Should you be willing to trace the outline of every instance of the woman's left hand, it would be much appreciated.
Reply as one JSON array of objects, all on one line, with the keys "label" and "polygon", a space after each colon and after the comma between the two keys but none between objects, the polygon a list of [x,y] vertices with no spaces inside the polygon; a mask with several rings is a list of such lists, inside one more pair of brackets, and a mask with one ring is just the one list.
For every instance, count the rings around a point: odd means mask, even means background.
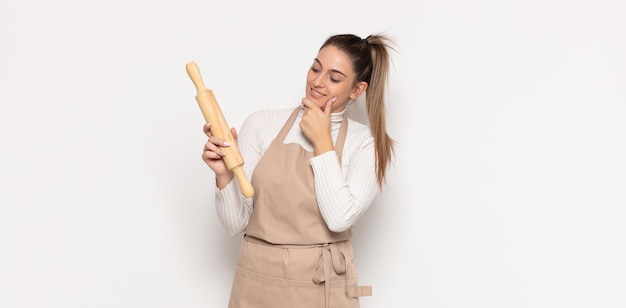
[{"label": "woman's left hand", "polygon": [[323,110],[312,101],[306,97],[302,99],[302,104],[304,107],[304,113],[301,121],[299,125],[306,137],[310,140],[313,145],[316,156],[334,149],[332,138],[330,133],[331,127],[330,117],[332,106],[336,99],[336,97],[329,99],[326,103]]}]

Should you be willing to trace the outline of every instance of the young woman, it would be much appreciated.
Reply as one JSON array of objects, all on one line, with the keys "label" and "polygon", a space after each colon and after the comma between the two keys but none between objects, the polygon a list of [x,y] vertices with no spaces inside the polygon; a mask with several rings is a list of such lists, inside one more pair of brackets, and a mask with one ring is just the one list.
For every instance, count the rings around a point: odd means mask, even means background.
[{"label": "young woman", "polygon": [[[229,307],[359,307],[359,296],[371,295],[371,287],[357,286],[357,275],[350,239],[352,235],[351,228],[367,209],[384,184],[385,174],[393,153],[393,141],[386,132],[384,99],[389,67],[390,39],[383,35],[371,35],[363,39],[353,34],[342,34],[329,37],[319,50],[307,74],[305,91],[306,95],[296,108],[257,111],[246,119],[237,138],[238,145],[245,162],[244,167],[246,174],[250,175],[255,192],[253,198],[246,198],[240,193],[237,180],[226,167],[222,158],[224,154],[217,146],[230,146],[223,140],[210,134],[210,122],[203,127],[208,139],[203,151],[203,159],[216,175],[216,209],[221,223],[231,235],[245,233],[230,297]],[[346,106],[365,92],[369,127],[347,118],[345,112]]]}]

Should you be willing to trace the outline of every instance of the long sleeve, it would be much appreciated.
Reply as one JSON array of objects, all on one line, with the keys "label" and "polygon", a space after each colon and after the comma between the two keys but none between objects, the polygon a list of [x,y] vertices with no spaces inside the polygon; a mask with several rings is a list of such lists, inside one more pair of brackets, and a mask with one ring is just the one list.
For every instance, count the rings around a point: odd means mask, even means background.
[{"label": "long sleeve", "polygon": [[[232,236],[241,233],[245,228],[253,211],[253,199],[244,197],[241,192],[236,177],[226,186],[222,190],[216,188],[215,199],[216,212],[219,220],[228,233]],[[258,116],[257,113],[247,118],[238,133],[238,146],[244,162],[243,168],[245,173],[249,180],[251,180],[252,173],[262,154],[262,138],[259,137],[259,132],[258,127],[264,127],[260,123],[264,122],[263,118]]]},{"label": "long sleeve", "polygon": [[348,229],[364,214],[376,196],[379,190],[377,182],[375,169],[373,140],[368,131],[359,130],[348,137],[352,142],[356,141],[356,144],[349,144],[347,139],[343,154],[342,163],[343,167],[339,167],[339,161],[335,151],[330,151],[311,159],[311,165],[313,169],[317,201],[321,213],[329,229],[334,232],[340,232]]}]

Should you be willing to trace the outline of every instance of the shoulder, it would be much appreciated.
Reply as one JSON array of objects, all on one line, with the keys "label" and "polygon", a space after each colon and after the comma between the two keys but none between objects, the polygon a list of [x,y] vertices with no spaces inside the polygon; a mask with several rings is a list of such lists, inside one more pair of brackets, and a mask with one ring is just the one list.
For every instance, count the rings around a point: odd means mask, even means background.
[{"label": "shoulder", "polygon": [[253,146],[258,153],[263,153],[271,143],[289,116],[293,111],[295,107],[294,108],[274,109],[264,109],[255,111],[248,115],[241,128],[241,134],[239,135],[241,144],[249,144]]},{"label": "shoulder", "polygon": [[349,142],[359,148],[366,147],[373,144],[374,140],[369,126],[361,123],[348,117],[348,125],[347,138],[346,142]]},{"label": "shoulder", "polygon": [[277,121],[285,120],[290,116],[294,109],[295,108],[284,108],[280,109],[263,109],[255,111],[249,115],[245,121],[249,125],[266,125],[269,123],[274,123]]}]

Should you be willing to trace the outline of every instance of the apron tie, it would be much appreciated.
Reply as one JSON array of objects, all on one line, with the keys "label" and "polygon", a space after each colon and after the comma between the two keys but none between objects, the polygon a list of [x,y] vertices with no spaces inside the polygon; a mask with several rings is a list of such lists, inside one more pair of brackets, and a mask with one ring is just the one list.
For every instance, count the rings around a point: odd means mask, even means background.
[{"label": "apron tie", "polygon": [[336,244],[332,243],[327,243],[322,246],[319,262],[316,268],[313,278],[313,282],[317,284],[324,283],[325,291],[325,307],[328,308],[330,300],[331,276],[331,267],[337,275],[341,275],[346,274],[345,280],[347,297],[371,296],[371,286],[355,286],[355,283],[351,283],[351,277],[349,271],[349,267],[344,253],[340,250]]}]

